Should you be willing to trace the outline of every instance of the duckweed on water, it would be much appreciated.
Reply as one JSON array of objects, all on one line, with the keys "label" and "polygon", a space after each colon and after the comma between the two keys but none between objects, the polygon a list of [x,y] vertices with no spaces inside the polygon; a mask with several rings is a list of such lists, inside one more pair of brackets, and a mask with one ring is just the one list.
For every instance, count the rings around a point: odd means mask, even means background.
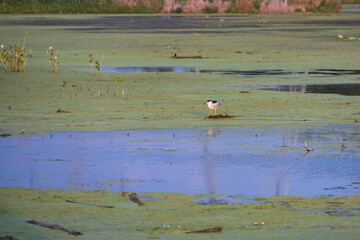
[{"label": "duckweed on water", "polygon": [[[50,224],[56,224],[68,229],[81,232],[82,236],[76,238],[81,239],[181,239],[208,239],[210,235],[204,234],[187,235],[185,232],[221,226],[223,229],[221,233],[212,233],[211,238],[216,239],[278,239],[291,237],[293,239],[356,239],[360,233],[359,227],[360,219],[360,196],[307,198],[303,197],[280,197],[256,198],[265,204],[213,205],[199,205],[196,200],[205,196],[168,193],[145,193],[137,195],[145,205],[140,206],[118,193],[103,191],[71,192],[58,190],[38,190],[23,188],[0,188],[0,195],[1,207],[0,236],[11,236],[21,239],[69,239],[73,237],[64,232],[40,227],[26,223],[29,219]],[[351,212],[351,214],[333,214],[334,208],[339,212]],[[69,199],[78,202],[84,202],[89,204],[75,204],[65,200]],[[113,208],[102,208],[97,205],[113,206]]]},{"label": "duckweed on water", "polygon": [[[98,55],[104,54],[103,67],[152,66],[181,66],[199,69],[217,69],[235,71],[254,71],[266,69],[283,69],[296,72],[305,72],[317,69],[358,69],[358,41],[338,41],[337,35],[351,36],[359,30],[356,24],[347,25],[358,21],[358,9],[336,15],[260,15],[256,18],[250,15],[217,16],[210,18],[192,16],[196,21],[196,26],[188,25],[188,18],[175,18],[182,21],[178,29],[169,29],[167,20],[175,20],[170,16],[157,16],[157,20],[164,23],[162,29],[150,29],[141,23],[150,22],[145,16],[73,15],[42,15],[41,21],[29,21],[37,16],[19,15],[1,15],[0,19],[1,44],[20,41],[27,31],[27,46],[33,50],[33,56],[27,63],[26,73],[6,73],[1,68],[0,79],[0,110],[1,134],[20,135],[22,129],[26,129],[26,134],[35,135],[50,131],[102,131],[122,129],[183,128],[218,126],[229,126],[313,124],[353,124],[359,117],[360,102],[358,97],[320,94],[299,94],[258,90],[265,86],[342,83],[359,83],[359,75],[258,75],[252,76],[186,72],[176,73],[161,72],[121,73],[104,73],[94,78],[90,72],[76,70],[88,67],[87,55],[96,45]],[[257,198],[266,204],[200,205],[195,200],[204,197],[169,193],[143,193],[138,195],[145,205],[139,206],[120,194],[103,191],[75,192],[56,190],[38,190],[22,188],[0,188],[0,237],[11,236],[21,239],[74,239],[63,232],[39,227],[25,222],[31,220],[59,225],[84,234],[77,239],[206,239],[210,236],[215,239],[340,239],[356,239],[360,235],[359,196],[307,198],[303,197],[285,197]],[[231,115],[244,117],[212,121],[204,120],[208,111],[202,103],[207,99],[218,99]],[[45,53],[50,44],[61,52],[61,61],[58,73],[52,73]],[[184,232],[209,228],[218,226],[224,227],[222,233],[190,234]],[[180,56],[202,55],[204,59],[168,59],[176,53]],[[100,208],[95,206],[70,203],[66,199],[100,205],[109,205],[115,208]],[[220,28],[214,21],[218,18],[224,19]],[[71,112],[66,114],[55,113],[58,108]],[[335,208],[337,212],[345,211],[351,214],[331,214]],[[245,90],[250,94],[239,94]],[[114,82],[120,76],[122,81]],[[142,199],[145,195],[153,198]],[[106,20],[108,24],[98,24]]]},{"label": "duckweed on water", "polygon": [[[356,9],[346,10],[342,13],[330,16],[320,15],[260,15],[256,17],[249,15],[230,15],[205,18],[195,15],[190,16],[92,15],[43,15],[39,18],[33,15],[0,15],[0,30],[4,33],[1,44],[23,40],[24,32],[28,32],[26,43],[33,51],[33,56],[27,60],[27,71],[23,73],[6,73],[0,68],[0,111],[1,133],[17,135],[24,129],[31,135],[52,131],[104,131],[121,129],[190,128],[215,126],[288,125],[303,123],[328,125],[332,123],[351,124],[357,119],[360,106],[359,98],[324,94],[307,94],[258,90],[264,87],[272,88],[280,85],[297,85],[348,83],[359,83],[359,74],[316,74],[262,75],[222,74],[223,71],[247,73],[276,70],[301,73],[322,69],[358,70],[358,41],[338,41],[337,34],[350,35],[357,31],[356,24],[358,17]],[[151,67],[162,66],[170,68],[180,66],[191,69],[197,69],[201,72],[140,72],[130,73],[102,72],[100,76],[93,77],[91,71],[81,71],[77,69],[89,67],[88,56],[90,50],[98,56],[104,55],[102,69],[118,67]],[[218,113],[241,117],[211,121],[204,120],[209,110],[202,103],[207,99],[218,99],[223,106]],[[50,45],[61,51],[61,62],[57,73],[52,73],[46,53]],[[169,59],[175,54],[182,56],[202,55],[204,59]],[[66,114],[56,114],[59,108],[72,113]],[[223,19],[221,28],[217,27],[218,19]],[[175,29],[168,28],[173,24],[177,25]],[[194,32],[202,32],[196,38]],[[346,26],[354,22],[351,29]],[[200,70],[212,70],[207,73]]]}]

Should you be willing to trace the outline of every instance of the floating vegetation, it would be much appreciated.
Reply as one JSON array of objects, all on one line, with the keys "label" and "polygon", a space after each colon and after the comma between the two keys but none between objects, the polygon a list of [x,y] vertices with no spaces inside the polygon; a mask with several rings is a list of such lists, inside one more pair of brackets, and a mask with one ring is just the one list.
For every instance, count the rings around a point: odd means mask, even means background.
[{"label": "floating vegetation", "polygon": [[350,40],[348,41],[360,40],[360,37],[359,36],[355,36],[347,35],[349,36],[344,36],[340,34],[336,36],[338,37],[336,38],[342,39],[344,41]]}]

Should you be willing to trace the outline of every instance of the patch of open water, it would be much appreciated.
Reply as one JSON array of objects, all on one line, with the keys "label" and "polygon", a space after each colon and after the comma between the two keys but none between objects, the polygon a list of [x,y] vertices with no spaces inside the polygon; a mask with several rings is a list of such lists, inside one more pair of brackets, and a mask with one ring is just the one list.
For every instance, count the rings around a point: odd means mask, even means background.
[{"label": "patch of open water", "polygon": [[[301,72],[287,71],[279,69],[265,70],[251,70],[247,71],[229,70],[201,70],[191,67],[174,66],[152,67],[151,66],[145,67],[114,67],[102,68],[101,71],[106,72],[132,73],[137,72],[173,72],[182,73],[186,72],[191,73],[214,73],[231,75],[236,74],[247,76],[254,76],[265,75],[269,76],[288,75],[301,75],[324,76],[332,76],[355,75],[360,75],[360,70],[329,69],[319,69],[307,72]],[[291,92],[312,93],[326,94],[326,93],[350,96],[360,96],[360,83],[344,83],[340,84],[334,83],[336,84],[312,84],[308,85],[304,84],[302,85],[283,85],[272,87],[261,88],[262,90],[281,91]],[[92,71],[89,68],[79,69],[80,70]]]},{"label": "patch of open water", "polygon": [[[111,191],[162,192],[217,194],[252,196],[296,195],[300,196],[349,195],[359,194],[360,168],[360,125],[321,126],[306,126],[286,128],[272,127],[243,127],[235,128],[217,127],[206,129],[126,130],[107,132],[55,132],[40,136],[25,136],[0,138],[0,186],[18,186],[42,189],[67,189],[79,191],[90,189],[106,189]],[[302,144],[305,140],[315,151],[307,153]],[[341,149],[338,133],[340,129],[346,149]]]},{"label": "patch of open water", "polygon": [[281,85],[273,87],[263,88],[261,89],[264,90],[278,91],[285,92],[293,92],[308,93],[329,94],[338,94],[348,96],[360,96],[360,83],[344,83],[342,84],[326,84],[294,85]]},{"label": "patch of open water", "polygon": [[[333,69],[318,69],[310,71],[288,71],[280,69],[254,70],[225,70],[217,69],[209,70],[197,69],[193,67],[171,66],[130,66],[126,67],[107,67],[101,68],[101,72],[117,72],[122,73],[145,72],[180,72],[203,73],[214,73],[230,75],[258,76],[263,75],[271,76],[286,75],[315,75],[332,76],[355,75],[360,75],[360,70]],[[77,70],[84,70],[91,71],[91,68],[80,68]]]}]

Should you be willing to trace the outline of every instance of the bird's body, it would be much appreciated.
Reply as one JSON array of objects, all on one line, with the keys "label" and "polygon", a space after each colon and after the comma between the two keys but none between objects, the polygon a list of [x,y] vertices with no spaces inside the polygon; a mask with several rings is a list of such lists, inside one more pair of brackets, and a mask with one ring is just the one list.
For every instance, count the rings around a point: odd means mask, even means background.
[{"label": "bird's body", "polygon": [[216,114],[216,110],[221,106],[220,102],[219,102],[215,100],[207,100],[205,104],[207,104],[209,108],[210,110],[211,108],[211,112],[210,115],[213,115],[213,111],[215,110],[215,116]]}]

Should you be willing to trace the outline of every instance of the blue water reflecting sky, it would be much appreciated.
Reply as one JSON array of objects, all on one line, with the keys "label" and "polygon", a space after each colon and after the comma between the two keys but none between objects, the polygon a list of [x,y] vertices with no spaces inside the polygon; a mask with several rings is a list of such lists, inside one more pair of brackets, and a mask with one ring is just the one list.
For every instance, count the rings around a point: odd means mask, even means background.
[{"label": "blue water reflecting sky", "polygon": [[[360,168],[360,125],[344,126],[306,126],[287,128],[272,127],[238,128],[182,129],[154,130],[126,130],[107,132],[55,132],[40,136],[28,136],[0,138],[0,186],[19,186],[44,189],[48,188],[77,190],[96,189],[107,189],[112,191],[167,192],[242,195],[251,196],[296,195],[300,196],[345,195],[359,194]],[[342,152],[338,135],[339,128],[347,148]],[[302,145],[305,140],[315,151],[307,154]]]}]

